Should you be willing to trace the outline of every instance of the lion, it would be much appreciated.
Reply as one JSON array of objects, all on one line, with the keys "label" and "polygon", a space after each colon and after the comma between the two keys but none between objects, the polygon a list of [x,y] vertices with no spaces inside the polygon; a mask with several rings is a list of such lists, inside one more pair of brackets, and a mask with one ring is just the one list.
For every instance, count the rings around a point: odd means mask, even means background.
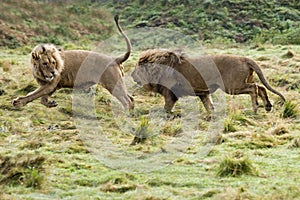
[{"label": "lion", "polygon": [[131,52],[131,43],[121,28],[118,22],[119,17],[116,15],[114,19],[119,31],[125,39],[127,46],[127,52],[122,56],[115,58],[90,51],[82,50],[68,50],[64,51],[51,44],[41,44],[36,46],[31,53],[31,59],[33,75],[40,87],[39,88],[23,97],[16,98],[12,103],[14,106],[21,107],[38,98],[42,98],[40,102],[48,108],[55,107],[58,105],[55,101],[48,101],[48,98],[57,90],[61,88],[72,88],[77,87],[82,88],[86,88],[99,83],[121,102],[124,108],[129,109],[133,109],[134,105],[132,96],[128,94],[124,80],[124,75],[122,63],[126,61],[129,57]]},{"label": "lion", "polygon": [[[270,102],[265,88],[278,95],[285,101],[285,97],[280,93],[271,87],[265,78],[259,66],[251,59],[241,56],[224,54],[220,55],[207,55],[190,58],[180,51],[174,51],[166,49],[151,49],[142,52],[131,75],[134,81],[138,84],[142,86],[147,90],[161,94],[164,97],[165,103],[164,109],[170,113],[179,97],[186,96],[198,96],[201,100],[206,110],[210,113],[214,108],[210,95],[215,92],[219,88],[228,94],[232,95],[245,94],[249,94],[251,97],[253,110],[256,114],[258,106],[257,96],[261,97],[266,111],[271,111],[272,105]],[[262,86],[255,84],[253,72],[255,72],[265,87]]]}]

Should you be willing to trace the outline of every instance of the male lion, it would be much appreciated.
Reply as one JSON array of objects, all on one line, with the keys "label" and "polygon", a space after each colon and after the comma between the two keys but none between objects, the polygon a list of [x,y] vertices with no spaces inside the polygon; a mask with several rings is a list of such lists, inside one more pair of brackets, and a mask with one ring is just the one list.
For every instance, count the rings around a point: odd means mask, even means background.
[{"label": "male lion", "polygon": [[252,60],[243,56],[229,55],[199,56],[200,57],[189,58],[181,52],[162,49],[153,49],[142,52],[134,70],[131,75],[135,81],[146,89],[164,95],[165,103],[164,107],[167,111],[171,111],[178,98],[182,96],[192,95],[199,96],[209,114],[213,108],[210,94],[214,92],[219,88],[225,92],[232,95],[243,94],[250,94],[252,101],[253,111],[257,112],[258,103],[257,100],[257,95],[261,97],[263,101],[266,110],[270,111],[272,106],[267,96],[266,89],[262,86],[257,85],[254,81],[253,71],[255,71],[264,86],[272,92],[280,96],[285,101],[284,96],[269,85],[258,65]]},{"label": "male lion", "polygon": [[115,16],[115,22],[120,32],[125,39],[127,46],[127,52],[120,57],[114,58],[94,52],[82,50],[72,50],[64,51],[60,50],[51,44],[40,44],[34,48],[31,54],[31,62],[33,66],[33,73],[34,77],[40,86],[38,89],[28,94],[24,97],[19,97],[12,102],[14,106],[23,106],[32,101],[40,97],[41,97],[41,103],[47,107],[54,107],[58,104],[54,101],[48,101],[48,97],[52,95],[56,90],[61,88],[88,87],[98,83],[102,84],[105,88],[121,102],[124,108],[133,109],[133,98],[128,93],[124,81],[124,76],[122,63],[129,58],[131,50],[131,45],[129,40],[119,25],[118,20],[118,16]]}]

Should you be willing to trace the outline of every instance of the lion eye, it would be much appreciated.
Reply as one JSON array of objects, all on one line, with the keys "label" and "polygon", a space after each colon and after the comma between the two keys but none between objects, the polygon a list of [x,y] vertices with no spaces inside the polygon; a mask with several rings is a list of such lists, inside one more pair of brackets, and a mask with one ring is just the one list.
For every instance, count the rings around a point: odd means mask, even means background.
[{"label": "lion eye", "polygon": [[54,66],[56,62],[54,61],[52,61],[52,63]]}]

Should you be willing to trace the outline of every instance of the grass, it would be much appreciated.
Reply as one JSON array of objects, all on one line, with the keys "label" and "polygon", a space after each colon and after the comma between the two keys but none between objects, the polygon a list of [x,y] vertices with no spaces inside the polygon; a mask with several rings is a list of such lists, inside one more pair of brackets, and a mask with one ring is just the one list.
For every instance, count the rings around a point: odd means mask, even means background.
[{"label": "grass", "polygon": [[232,118],[228,118],[230,119],[226,119],[224,124],[224,128],[223,132],[225,133],[232,132],[238,131],[237,130],[234,125],[233,120]]},{"label": "grass", "polygon": [[288,146],[288,148],[299,148],[300,146],[300,137],[298,137],[300,136],[296,137],[292,140]]},{"label": "grass", "polygon": [[[1,46],[5,46],[12,49],[21,48],[25,44],[29,45],[35,43],[53,43],[57,45],[62,45],[70,41],[77,44],[80,39],[82,46],[86,46],[87,40],[92,40],[97,41],[106,37],[111,33],[113,24],[110,19],[111,15],[103,9],[98,7],[96,8],[88,2],[78,2],[74,4],[59,2],[50,2],[46,3],[43,1],[34,1],[26,0],[16,6],[17,0],[11,1],[4,1],[0,9],[0,19],[5,22],[2,28],[4,37],[0,39]],[[22,49],[26,52],[29,53],[31,49]]]},{"label": "grass", "polygon": [[142,116],[141,121],[137,129],[138,130],[135,130],[134,134],[134,138],[131,144],[132,145],[138,144],[139,143],[143,143],[148,137],[149,139],[149,119],[148,119],[144,117],[143,118]]},{"label": "grass", "polygon": [[245,156],[240,152],[234,152],[233,155],[225,157],[220,163],[216,172],[217,176],[223,177],[227,176],[231,176],[235,177],[243,175],[257,175],[258,173],[256,169],[253,165],[249,158]]},{"label": "grass", "polygon": [[[32,78],[27,54],[3,50],[1,60],[11,66],[0,77],[0,89],[6,91],[0,97],[0,132],[1,198],[35,198],[38,194],[46,199],[53,198],[68,198],[83,199],[87,198],[114,199],[170,199],[193,199],[197,198],[210,199],[226,198],[271,199],[277,198],[294,199],[298,196],[299,160],[299,116],[283,118],[283,114],[288,107],[295,114],[293,106],[282,105],[276,95],[268,93],[274,109],[269,113],[260,105],[257,114],[253,113],[249,95],[242,95],[233,97],[227,96],[227,107],[224,126],[229,132],[219,133],[220,142],[214,141],[214,147],[207,146],[206,138],[211,122],[205,119],[201,114],[205,115],[203,106],[200,102],[200,117],[192,127],[180,117],[171,117],[163,113],[163,97],[145,92],[141,89],[134,89],[135,110],[121,119],[116,118],[111,108],[115,100],[100,85],[96,89],[96,118],[88,118],[88,114],[82,115],[90,122],[91,126],[100,126],[100,132],[93,133],[94,143],[85,141],[81,132],[73,118],[72,101],[72,90],[59,90],[52,96],[59,104],[57,108],[47,109],[36,100],[22,108],[13,108],[10,103],[12,99],[35,89],[37,85]],[[288,73],[300,64],[296,56],[300,54],[299,46],[279,47],[264,45],[264,50],[243,46],[223,48],[206,47],[208,53],[234,53],[255,58],[264,57],[269,58],[258,61],[267,79],[284,75],[285,79],[292,83],[296,74]],[[126,171],[116,170],[102,160],[91,150],[89,145],[101,142],[101,138],[111,139],[114,146],[101,146],[101,150],[108,153],[110,148],[118,147],[127,157],[117,161],[122,167],[122,162],[130,158],[134,169],[140,168],[138,173],[129,171],[130,165],[126,166]],[[288,101],[294,105],[299,103],[297,90],[287,90],[288,85],[273,86],[285,95]],[[172,152],[168,152],[168,148],[160,148],[172,143],[183,137],[183,145],[172,147]],[[133,67],[136,59],[134,55],[126,66],[128,74]],[[129,145],[134,140],[134,133],[145,139],[133,146]],[[281,58],[290,48],[296,55],[291,58]],[[135,159],[141,161],[145,160],[145,164],[135,165]],[[107,160],[115,154],[103,154]],[[156,158],[152,163],[146,160],[152,156]],[[175,112],[180,112],[180,106],[175,105]],[[191,135],[192,140],[184,136]],[[190,129],[197,131],[191,134]]]},{"label": "grass", "polygon": [[42,165],[45,160],[45,157],[38,155],[17,155],[14,157],[7,156],[1,158],[1,178],[0,183],[2,184],[13,185],[24,185],[25,187],[40,188],[41,185],[44,178],[42,171],[43,170]]},{"label": "grass", "polygon": [[[207,1],[201,5],[192,1],[129,1],[116,4],[106,1],[91,3],[83,2],[68,4],[50,1],[50,7],[42,7],[44,1],[13,1],[3,1],[0,10],[1,29],[11,38],[2,37],[0,41],[0,199],[296,199],[300,196],[299,181],[300,176],[299,137],[299,86],[300,50],[299,46],[290,44],[299,44],[299,19],[298,3],[294,1],[260,3],[242,2],[237,0]],[[200,102],[199,115],[195,116],[176,117],[163,113],[164,99],[159,95],[155,95],[135,87],[128,87],[135,99],[135,110],[120,117],[116,116],[112,108],[117,101],[102,87],[98,85],[95,90],[95,117],[91,117],[93,113],[79,113],[89,127],[82,129],[74,117],[72,102],[74,95],[71,90],[64,89],[55,92],[52,96],[58,103],[58,107],[47,109],[36,100],[21,108],[12,108],[11,101],[18,96],[27,94],[38,87],[33,79],[28,55],[34,45],[40,42],[50,42],[61,45],[65,49],[93,49],[95,43],[116,33],[110,12],[121,14],[121,22],[125,31],[140,25],[170,28],[200,40],[203,45],[203,51],[208,54],[221,53],[237,54],[252,58],[260,65],[265,76],[272,86],[286,97],[287,101],[284,105],[276,95],[268,92],[273,108],[271,112],[265,112],[260,99],[257,115],[253,113],[249,95],[232,96],[226,95],[226,110],[225,123],[220,124],[220,132],[214,134],[215,128],[213,122],[205,119],[205,110]],[[141,50],[152,41],[140,37],[133,28],[132,33],[134,50],[129,60],[124,63],[126,75],[130,74]],[[175,113],[183,113],[180,107],[181,103],[175,106]],[[141,139],[134,145],[130,145],[136,136]],[[109,43],[114,49],[119,48],[119,44]],[[176,42],[180,45],[186,42],[185,38]],[[173,44],[173,38],[168,38],[167,44]],[[161,38],[157,36],[156,44],[161,44]],[[191,104],[191,111],[198,109]],[[105,139],[112,142],[105,146]],[[112,165],[104,161],[116,161]],[[54,13],[58,14],[55,18],[50,16]],[[132,81],[130,75],[125,81]],[[101,153],[92,151],[98,148]],[[89,136],[91,140],[87,141],[85,136]],[[168,144],[173,148],[165,148]],[[169,7],[174,9],[163,10]]]},{"label": "grass", "polygon": [[296,118],[298,115],[297,104],[294,103],[290,101],[289,101],[285,103],[284,108],[282,115],[283,118]]},{"label": "grass", "polygon": [[[125,26],[129,28],[146,27],[157,27],[180,31],[184,34],[208,43],[226,44],[252,42],[258,45],[266,43],[270,43],[277,45],[300,44],[299,29],[299,3],[292,2],[278,1],[267,2],[259,0],[254,7],[253,2],[242,2],[239,0],[206,1],[200,4],[189,0],[179,1],[143,1],[139,0],[127,1],[116,3],[112,1],[82,1],[74,0],[71,2],[55,1],[47,2],[40,0],[31,1],[25,0],[20,3],[16,0],[4,1],[0,9],[0,20],[6,23],[2,23],[3,36],[0,40],[1,45],[13,49],[18,48],[22,48],[24,53],[30,53],[30,48],[24,48],[23,45],[31,45],[34,43],[52,43],[68,47],[67,43],[73,43],[84,48],[88,48],[91,42],[96,42],[107,38],[116,31],[112,21],[112,13],[119,14],[123,16]],[[167,9],[170,7],[174,8],[171,10]]]}]

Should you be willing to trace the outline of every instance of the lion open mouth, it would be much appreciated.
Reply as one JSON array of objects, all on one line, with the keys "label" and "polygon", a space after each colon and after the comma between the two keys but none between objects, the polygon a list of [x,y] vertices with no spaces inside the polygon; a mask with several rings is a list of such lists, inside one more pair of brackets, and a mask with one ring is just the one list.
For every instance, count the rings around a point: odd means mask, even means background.
[{"label": "lion open mouth", "polygon": [[51,82],[54,78],[53,76],[49,77],[45,77],[45,78],[47,82]]}]

